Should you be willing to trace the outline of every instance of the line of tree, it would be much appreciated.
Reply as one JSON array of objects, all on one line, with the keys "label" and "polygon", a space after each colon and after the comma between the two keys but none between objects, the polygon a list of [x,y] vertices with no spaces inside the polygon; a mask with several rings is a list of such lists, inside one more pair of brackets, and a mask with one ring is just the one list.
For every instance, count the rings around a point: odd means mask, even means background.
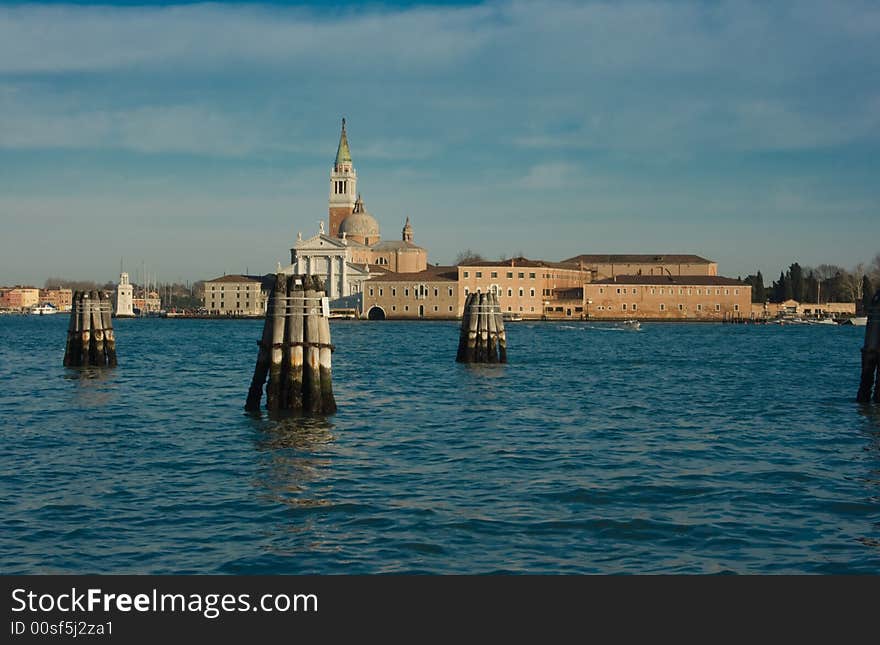
[{"label": "line of tree", "polygon": [[880,253],[877,253],[871,263],[859,263],[850,270],[837,265],[823,264],[813,267],[805,267],[794,261],[786,270],[781,271],[778,279],[766,286],[761,272],[747,276],[743,281],[752,286],[752,301],[758,303],[769,301],[777,303],[792,300],[800,302],[822,303],[833,302],[856,302],[861,310],[872,297],[875,289],[880,287]]}]

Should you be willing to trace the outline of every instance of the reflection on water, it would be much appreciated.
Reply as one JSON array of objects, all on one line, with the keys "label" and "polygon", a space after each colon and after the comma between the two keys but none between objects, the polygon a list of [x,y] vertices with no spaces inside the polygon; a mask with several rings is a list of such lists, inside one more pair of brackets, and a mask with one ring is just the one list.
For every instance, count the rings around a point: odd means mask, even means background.
[{"label": "reflection on water", "polygon": [[265,491],[270,499],[295,507],[314,507],[328,504],[324,499],[303,496],[304,491],[316,489],[316,482],[322,479],[332,462],[329,458],[321,455],[321,448],[335,440],[332,431],[334,426],[326,418],[306,415],[258,415],[250,414],[251,424],[255,431],[254,444],[259,456],[258,475],[254,483],[256,487]]}]

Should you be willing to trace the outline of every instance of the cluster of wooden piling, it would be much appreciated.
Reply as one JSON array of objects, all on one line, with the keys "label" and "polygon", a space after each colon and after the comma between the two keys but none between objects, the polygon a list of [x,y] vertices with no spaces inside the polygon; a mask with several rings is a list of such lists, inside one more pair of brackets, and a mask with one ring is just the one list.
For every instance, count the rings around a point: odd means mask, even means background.
[{"label": "cluster of wooden piling", "polygon": [[862,350],[862,364],[860,384],[857,396],[857,402],[870,403],[872,386],[874,387],[873,398],[874,403],[880,403],[880,288],[875,293],[867,309],[867,323],[865,333],[865,341]]},{"label": "cluster of wooden piling", "polygon": [[457,357],[457,362],[472,363],[507,363],[507,346],[502,314],[497,295],[491,292],[486,294],[480,293],[472,293],[467,296],[462,319]]},{"label": "cluster of wooden piling", "polygon": [[106,367],[115,367],[117,363],[115,340],[112,324],[111,313],[112,304],[109,295],[94,291],[76,291],[73,295],[64,360],[63,364],[67,367],[91,366]]},{"label": "cluster of wooden piling", "polygon": [[328,312],[322,282],[315,276],[290,276],[278,272],[274,287],[269,297],[265,322],[256,365],[245,408],[250,411],[260,410],[263,386],[266,385],[266,407],[269,411],[298,410],[321,414],[333,414],[337,408],[332,389],[331,362],[332,350]]}]

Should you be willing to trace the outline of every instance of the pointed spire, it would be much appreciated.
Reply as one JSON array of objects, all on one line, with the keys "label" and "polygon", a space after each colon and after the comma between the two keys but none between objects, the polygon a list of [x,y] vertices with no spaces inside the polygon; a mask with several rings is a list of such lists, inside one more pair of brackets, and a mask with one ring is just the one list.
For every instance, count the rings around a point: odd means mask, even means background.
[{"label": "pointed spire", "polygon": [[342,120],[342,127],[339,144],[337,152],[335,164],[338,167],[343,164],[351,164],[352,162],[346,131],[345,122],[345,117]]},{"label": "pointed spire", "polygon": [[405,224],[402,231],[402,240],[404,241],[413,242],[413,229],[410,223],[409,217],[407,216]]},{"label": "pointed spire", "polygon": [[356,201],[352,213],[358,213],[365,212],[364,204],[360,193],[358,193]]}]

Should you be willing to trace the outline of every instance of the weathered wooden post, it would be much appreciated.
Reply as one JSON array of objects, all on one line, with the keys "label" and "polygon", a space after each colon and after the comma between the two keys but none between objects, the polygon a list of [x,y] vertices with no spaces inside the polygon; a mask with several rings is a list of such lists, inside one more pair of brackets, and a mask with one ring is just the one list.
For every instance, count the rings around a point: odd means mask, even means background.
[{"label": "weathered wooden post", "polygon": [[245,407],[249,411],[259,410],[263,386],[266,382],[267,407],[270,411],[287,410],[304,410],[315,413],[332,414],[337,408],[332,390],[331,351],[329,318],[324,306],[324,290],[317,276],[288,276],[278,273],[271,293],[256,365]]},{"label": "weathered wooden post", "polygon": [[286,399],[286,407],[290,409],[303,409],[303,377],[304,305],[304,292],[303,281],[296,276],[291,276],[288,291],[290,298],[290,305],[286,338],[290,353],[288,368],[288,391]]},{"label": "weathered wooden post", "polygon": [[275,411],[281,408],[282,376],[282,366],[284,333],[287,304],[287,277],[283,274],[278,272],[273,290],[274,295],[271,312],[267,310],[267,319],[271,317],[271,347],[268,385],[266,389],[267,403],[267,409]]},{"label": "weathered wooden post", "polygon": [[507,363],[506,339],[499,301],[496,294],[490,292],[485,294],[475,293],[468,295],[462,317],[456,362],[477,363]]},{"label": "weathered wooden post", "polygon": [[73,295],[63,365],[67,367],[92,366],[101,367],[107,366],[114,367],[117,363],[109,300],[101,291],[84,292],[76,291]]},{"label": "weathered wooden post", "polygon": [[873,401],[880,404],[880,288],[875,293],[866,311],[867,317],[864,345],[861,351],[862,355],[861,377],[857,398],[857,402],[868,403],[871,398],[871,389],[874,385]]}]

